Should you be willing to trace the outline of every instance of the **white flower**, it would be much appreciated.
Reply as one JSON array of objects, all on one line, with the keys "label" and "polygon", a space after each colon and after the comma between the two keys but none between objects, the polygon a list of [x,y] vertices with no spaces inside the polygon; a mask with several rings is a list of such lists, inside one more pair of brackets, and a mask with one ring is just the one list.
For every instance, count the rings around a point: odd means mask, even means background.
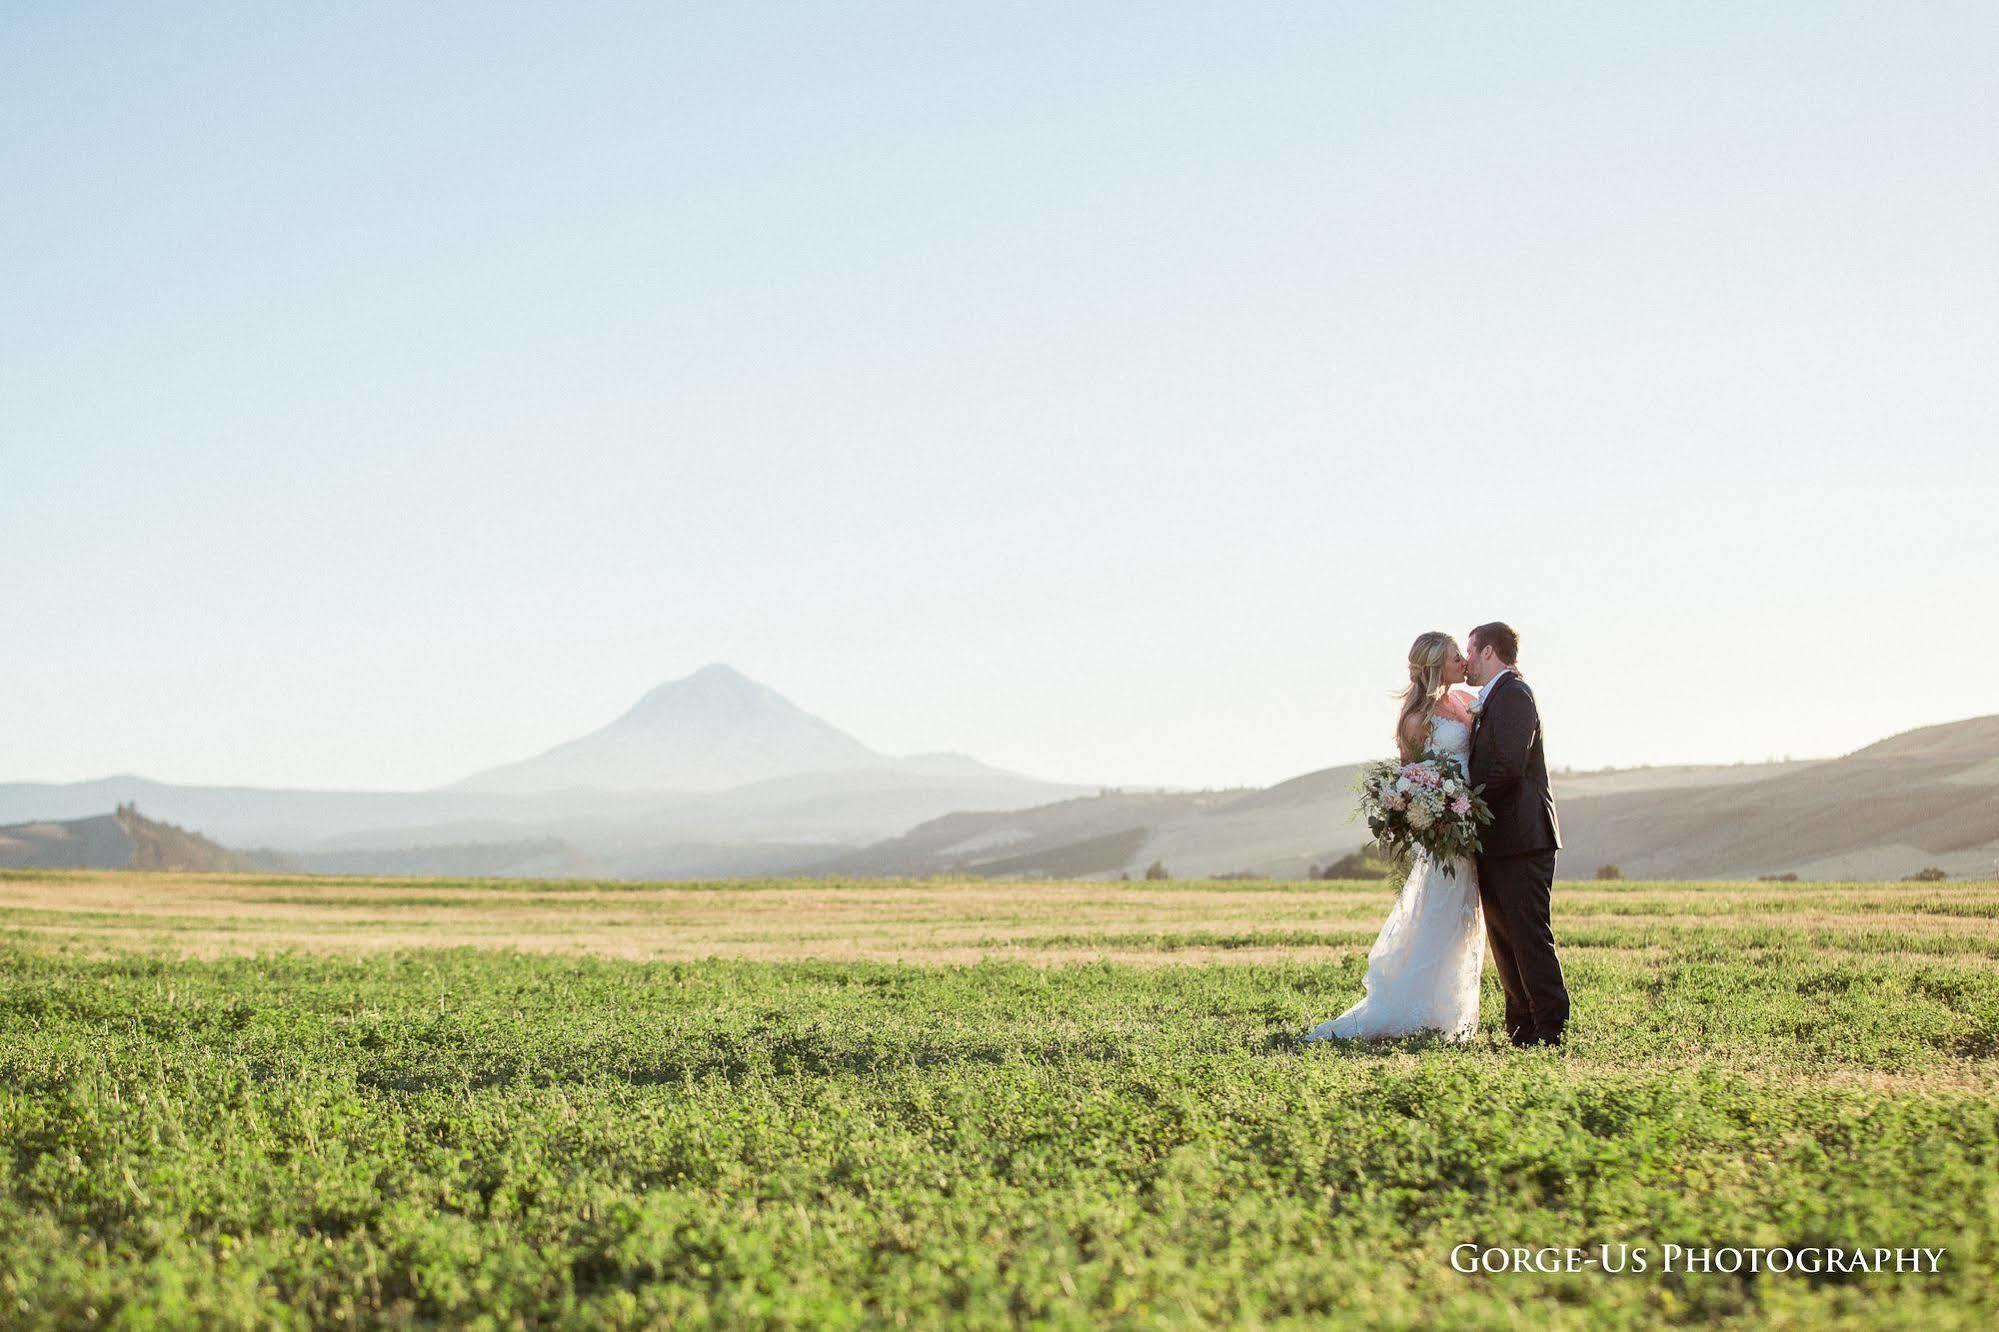
[{"label": "white flower", "polygon": [[1410,826],[1419,830],[1427,828],[1432,824],[1435,816],[1426,804],[1417,801],[1409,809],[1407,815]]},{"label": "white flower", "polygon": [[1394,785],[1394,789],[1399,792],[1406,794],[1414,790],[1414,784],[1408,777],[1402,777],[1397,779]]}]

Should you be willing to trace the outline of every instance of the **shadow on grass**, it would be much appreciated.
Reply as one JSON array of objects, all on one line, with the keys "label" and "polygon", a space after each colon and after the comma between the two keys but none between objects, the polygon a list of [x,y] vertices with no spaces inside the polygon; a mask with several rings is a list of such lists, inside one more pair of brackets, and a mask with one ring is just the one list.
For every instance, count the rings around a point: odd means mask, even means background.
[{"label": "shadow on grass", "polygon": [[1401,1055],[1443,1052],[1462,1054],[1520,1053],[1498,1033],[1481,1031],[1469,1042],[1452,1041],[1439,1032],[1430,1032],[1395,1038],[1377,1038],[1306,1040],[1304,1032],[1286,1029],[1267,1032],[1260,1048],[1262,1054],[1305,1056],[1322,1049],[1342,1058],[1383,1058]]},{"label": "shadow on grass", "polygon": [[[782,1037],[768,1041],[728,1041],[677,1052],[662,1058],[606,1065],[595,1056],[425,1069],[391,1065],[361,1070],[356,1079],[364,1087],[381,1092],[420,1094],[442,1090],[472,1093],[498,1087],[540,1087],[621,1084],[637,1088],[717,1080],[737,1085],[754,1082],[878,1077],[906,1072],[974,1066],[1116,1064],[1135,1057],[1130,1044],[1108,1037],[1069,1044],[1008,1044],[826,1045],[805,1037]],[[1316,1050],[1341,1059],[1385,1059],[1436,1052],[1460,1055],[1520,1055],[1497,1033],[1482,1033],[1469,1043],[1452,1042],[1437,1032],[1390,1039],[1305,1041],[1303,1030],[1273,1028],[1238,1049],[1260,1058],[1312,1058]],[[1208,1052],[1226,1057],[1226,1048],[1218,1045]]]},{"label": "shadow on grass", "polygon": [[357,1075],[360,1085],[377,1091],[418,1094],[441,1090],[478,1091],[504,1086],[540,1087],[621,1084],[642,1088],[719,1079],[734,1085],[757,1081],[867,1077],[946,1067],[1112,1063],[1128,1057],[1129,1050],[1113,1042],[1039,1047],[992,1045],[891,1047],[831,1047],[786,1038],[766,1044],[743,1043],[712,1046],[657,1060],[610,1067],[589,1058],[533,1064],[502,1063],[488,1066],[430,1070],[377,1067]]}]

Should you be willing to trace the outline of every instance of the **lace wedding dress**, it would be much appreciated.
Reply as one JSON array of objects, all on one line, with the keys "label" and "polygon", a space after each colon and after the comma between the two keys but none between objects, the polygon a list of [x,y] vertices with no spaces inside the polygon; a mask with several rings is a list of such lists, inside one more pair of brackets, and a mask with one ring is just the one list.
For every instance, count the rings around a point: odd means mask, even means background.
[{"label": "lace wedding dress", "polygon": [[[1424,851],[1418,851],[1405,885],[1369,953],[1363,998],[1347,1011],[1313,1028],[1305,1040],[1395,1037],[1433,1031],[1457,1042],[1469,1041],[1477,1029],[1480,981],[1486,939],[1474,862],[1461,858],[1456,861],[1454,877]],[[1470,727],[1440,715],[1430,722],[1428,748],[1450,753],[1468,770]]]}]

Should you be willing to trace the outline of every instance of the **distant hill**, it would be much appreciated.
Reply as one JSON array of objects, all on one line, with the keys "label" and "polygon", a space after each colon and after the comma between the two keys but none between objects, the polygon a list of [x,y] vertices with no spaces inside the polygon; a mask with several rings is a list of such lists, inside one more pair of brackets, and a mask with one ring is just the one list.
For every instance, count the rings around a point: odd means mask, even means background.
[{"label": "distant hill", "polygon": [[132,805],[121,805],[111,814],[57,822],[31,822],[0,827],[0,866],[15,868],[75,868],[228,871],[267,868],[261,861],[220,845],[199,834],[143,817]]},{"label": "distant hill", "polygon": [[[868,749],[724,667],[712,667],[650,693],[632,713],[644,714],[604,753],[614,756],[636,735],[682,755],[723,750],[670,743],[674,736],[806,735],[793,759],[853,763],[833,770],[780,773],[722,789],[355,792],[176,786],[125,776],[75,784],[0,784],[0,864],[124,866],[145,859],[211,869],[225,856],[328,872],[423,873],[668,879],[796,874],[1135,877],[1156,860],[1178,878],[1244,874],[1297,879],[1358,849],[1368,834],[1353,816],[1356,764],[1316,770],[1266,788],[1207,791],[1098,791],[1035,780],[950,754],[894,759]],[[1999,716],[1919,728],[1837,759],[1763,764],[1672,766],[1557,773],[1554,780],[1566,845],[1557,863],[1561,878],[1587,877],[1611,863],[1631,877],[1739,878],[1790,873],[1807,879],[1897,878],[1934,865],[1955,876],[1999,877]],[[103,809],[135,803],[202,836],[162,823],[139,839]],[[740,703],[747,727],[684,728],[688,717],[723,718]],[[681,760],[671,754],[646,772],[653,781]]]},{"label": "distant hill", "polygon": [[1345,823],[1352,808],[1350,789],[1357,766],[1310,773],[1271,788],[1192,792],[1107,792],[1030,809],[954,814],[921,825],[900,837],[814,865],[811,872],[918,876],[959,873],[995,877],[1134,877],[1158,859],[1180,878],[1244,872],[1302,879],[1312,864],[1329,862],[1367,841],[1365,825]]},{"label": "distant hill", "polygon": [[[1562,774],[1553,779],[1566,845],[1557,862],[1561,878],[1591,877],[1599,865],[1616,864],[1630,877],[1743,878],[1792,872],[1805,879],[1896,878],[1933,865],[1960,876],[1999,876],[1999,715],[1931,727],[1896,736],[1840,759],[1747,765],[1659,767]],[[1160,861],[1178,878],[1244,873],[1295,879],[1356,849],[1368,838],[1365,826],[1352,818],[1357,764],[1312,772],[1265,789],[1194,794],[1113,792],[1014,811],[955,813],[866,848],[829,858],[811,869],[826,873],[1119,876]]]},{"label": "distant hill", "polygon": [[116,803],[135,802],[233,845],[260,848],[299,865],[328,872],[437,873],[651,877],[778,873],[888,837],[955,809],[1016,809],[1079,794],[1084,788],[1011,773],[956,753],[885,756],[725,665],[715,664],[650,691],[611,725],[527,760],[488,770],[440,791],[387,792],[179,786],[127,775],[69,784],[0,783],[0,821],[83,819]]},{"label": "distant hill", "polygon": [[925,875],[958,873],[1031,877],[1110,877],[1129,866],[1154,828],[1196,821],[1203,812],[1240,798],[1242,793],[1137,793],[1107,792],[1016,811],[954,812],[921,824],[904,835],[813,865],[813,872],[860,875]]},{"label": "distant hill", "polygon": [[72,783],[0,783],[0,821],[82,819],[122,803],[135,803],[154,816],[202,829],[205,834],[229,845],[310,848],[327,839],[378,828],[428,827],[481,822],[507,829],[506,836],[519,836],[520,827],[563,818],[641,816],[675,800],[660,793],[567,792],[529,797],[446,792],[346,791],[172,784],[129,774]]},{"label": "distant hill", "polygon": [[[918,823],[960,809],[1013,809],[1073,795],[1084,789],[995,771],[957,776],[889,769],[785,777],[716,793],[686,794],[576,790],[528,796],[447,792],[355,792],[178,786],[130,776],[63,785],[31,783],[0,785],[0,819],[21,822],[88,818],[90,811],[128,800],[266,859],[277,857],[327,873],[367,864],[369,872],[684,878],[720,873],[755,875],[780,873],[903,832]],[[546,851],[551,838],[564,848],[552,861]]]},{"label": "distant hill", "polygon": [[995,774],[999,771],[962,755],[940,754],[895,758],[878,752],[727,665],[715,662],[684,678],[657,686],[607,726],[527,759],[478,772],[446,789],[454,791],[528,793],[585,788],[610,791],[712,792],[782,777],[861,770],[900,770],[914,775],[952,777]]},{"label": "distant hill", "polygon": [[1737,785],[1712,784],[1654,792],[1617,792],[1562,804],[1566,870],[1581,875],[1604,863],[1615,863],[1629,876],[1710,878],[1795,873],[1805,879],[1898,878],[1932,864],[1956,876],[1999,878],[1999,715],[1907,731],[1836,760],[1781,769],[1761,780]]},{"label": "distant hill", "polygon": [[286,859],[304,873],[415,876],[426,875],[500,877],[594,877],[602,871],[583,853],[556,838],[532,838],[513,841],[453,843],[395,848],[340,850],[288,854]]}]

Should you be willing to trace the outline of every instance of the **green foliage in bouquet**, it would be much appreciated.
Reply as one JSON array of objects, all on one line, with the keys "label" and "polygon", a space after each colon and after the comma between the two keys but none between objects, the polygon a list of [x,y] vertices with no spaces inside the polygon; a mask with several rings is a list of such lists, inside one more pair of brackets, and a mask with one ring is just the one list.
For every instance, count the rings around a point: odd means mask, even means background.
[{"label": "green foliage in bouquet", "polygon": [[1412,858],[1417,851],[1425,851],[1449,874],[1455,875],[1454,861],[1475,856],[1480,844],[1480,829],[1493,820],[1479,788],[1472,788],[1454,754],[1427,749],[1412,762],[1381,761],[1365,766],[1359,779],[1360,811],[1380,848],[1399,859]]}]

